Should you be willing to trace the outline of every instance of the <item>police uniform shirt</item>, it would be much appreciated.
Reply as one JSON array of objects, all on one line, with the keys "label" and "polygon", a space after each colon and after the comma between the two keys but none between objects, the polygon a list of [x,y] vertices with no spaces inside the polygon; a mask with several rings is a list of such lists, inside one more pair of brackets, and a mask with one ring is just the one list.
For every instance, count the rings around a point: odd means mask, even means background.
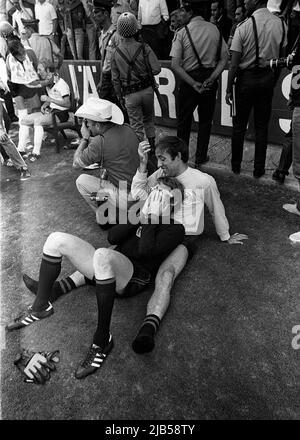
[{"label": "police uniform shirt", "polygon": [[[218,29],[214,24],[207,22],[200,16],[197,16],[192,18],[188,25],[189,30],[196,49],[199,55],[202,65],[206,68],[215,68],[217,61],[217,55],[220,38],[220,33]],[[183,28],[178,30],[174,37],[170,54],[171,57],[178,58],[180,59],[182,68],[187,72],[197,69],[199,65],[185,28]],[[227,45],[222,37],[222,48],[226,49]]]},{"label": "police uniform shirt", "polygon": [[[266,8],[260,8],[253,13],[256,23],[258,36],[260,67],[266,67],[268,64],[268,60],[279,57],[280,46],[283,34],[282,29],[282,22],[280,18],[273,14]],[[239,25],[238,25],[233,38],[230,50],[238,52],[242,54],[239,66],[242,70],[249,68],[254,68],[256,57],[255,40],[252,19],[249,18]],[[287,43],[287,33],[285,28],[285,37],[283,47],[285,47]]]},{"label": "police uniform shirt", "polygon": [[102,67],[102,71],[110,71],[110,63],[107,59],[107,58],[109,47],[112,43],[112,39],[114,34],[115,34],[116,27],[112,24],[106,32],[102,30],[99,37],[99,46],[101,59]]}]

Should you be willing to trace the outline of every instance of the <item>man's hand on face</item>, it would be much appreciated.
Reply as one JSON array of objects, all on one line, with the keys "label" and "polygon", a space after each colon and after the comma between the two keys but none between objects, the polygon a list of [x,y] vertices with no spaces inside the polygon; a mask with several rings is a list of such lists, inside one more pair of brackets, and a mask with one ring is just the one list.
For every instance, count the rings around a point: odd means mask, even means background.
[{"label": "man's hand on face", "polygon": [[82,122],[81,130],[81,134],[83,139],[89,139],[91,135],[91,133],[87,126],[85,121]]},{"label": "man's hand on face", "polygon": [[243,234],[235,233],[229,238],[228,243],[231,244],[239,244],[244,245],[243,240],[247,240],[249,237],[247,235]]}]

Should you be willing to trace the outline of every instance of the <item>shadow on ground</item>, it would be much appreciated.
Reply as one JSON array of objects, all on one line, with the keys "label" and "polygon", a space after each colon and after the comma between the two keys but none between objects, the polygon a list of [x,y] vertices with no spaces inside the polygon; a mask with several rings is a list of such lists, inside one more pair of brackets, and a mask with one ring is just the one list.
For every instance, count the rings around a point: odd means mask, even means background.
[{"label": "shadow on ground", "polygon": [[[50,318],[20,331],[2,336],[1,376],[2,419],[19,420],[68,420],[108,420],[269,419],[299,419],[299,352],[292,349],[292,328],[300,323],[299,291],[300,279],[300,248],[292,247],[287,236],[300,229],[300,219],[282,211],[282,204],[295,199],[295,193],[283,187],[264,185],[251,179],[211,171],[216,179],[231,227],[231,231],[249,234],[249,241],[242,246],[230,246],[219,241],[208,213],[206,213],[205,232],[198,242],[198,250],[176,283],[172,295],[172,304],[156,338],[156,348],[150,355],[138,356],[132,351],[131,344],[144,314],[150,290],[134,298],[116,302],[111,329],[115,339],[115,347],[99,372],[82,381],[74,379],[74,371],[89,346],[96,322],[96,302],[92,287],[79,288],[54,304],[55,314]],[[43,243],[49,234],[56,230],[78,235],[98,247],[106,245],[106,234],[100,231],[85,203],[76,191],[75,182],[78,173],[71,169],[73,151],[63,151],[59,156],[53,153],[54,147],[48,147],[39,162],[31,165],[32,179],[20,183],[18,173],[2,167],[2,199],[1,228],[2,232],[1,327],[34,299],[22,284],[22,271],[37,278]],[[61,360],[57,371],[45,386],[25,385],[13,363],[14,357],[21,347],[37,350],[61,350]],[[71,265],[64,260],[62,276],[72,271]]]}]

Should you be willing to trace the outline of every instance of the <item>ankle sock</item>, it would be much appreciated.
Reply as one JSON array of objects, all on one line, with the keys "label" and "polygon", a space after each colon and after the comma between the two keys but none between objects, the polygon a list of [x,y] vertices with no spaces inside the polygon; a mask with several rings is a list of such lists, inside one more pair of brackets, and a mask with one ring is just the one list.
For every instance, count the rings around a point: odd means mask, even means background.
[{"label": "ankle sock", "polygon": [[42,259],[40,267],[39,280],[38,285],[37,296],[31,308],[35,311],[41,311],[47,308],[51,293],[52,288],[54,283],[56,279],[59,275],[61,270],[61,265],[62,257],[51,256],[44,253]]},{"label": "ankle sock", "polygon": [[132,343],[132,347],[135,352],[139,354],[146,353],[152,351],[155,345],[154,337],[159,327],[160,323],[160,319],[157,315],[151,314],[152,315],[147,315],[142,324],[136,337]]},{"label": "ankle sock", "polygon": [[96,331],[94,335],[93,342],[96,345],[104,349],[108,343],[109,339],[110,325],[114,302],[116,294],[116,284],[115,277],[107,280],[96,280],[96,294],[98,309],[98,323]]}]

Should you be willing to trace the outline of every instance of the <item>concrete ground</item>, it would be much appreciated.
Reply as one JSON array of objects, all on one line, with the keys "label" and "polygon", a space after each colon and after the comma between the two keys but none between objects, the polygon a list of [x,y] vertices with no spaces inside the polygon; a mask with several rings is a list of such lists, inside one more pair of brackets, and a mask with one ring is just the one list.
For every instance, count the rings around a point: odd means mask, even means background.
[{"label": "concrete ground", "polygon": [[[219,241],[208,211],[205,220],[205,232],[198,241],[198,250],[175,284],[172,295],[172,304],[157,334],[155,351],[141,357],[132,351],[131,342],[144,316],[151,289],[134,298],[116,302],[111,328],[116,345],[99,372],[81,381],[74,379],[74,371],[89,346],[96,322],[96,303],[92,287],[83,287],[60,299],[54,306],[55,315],[20,331],[5,334],[4,325],[34,299],[22,283],[22,272],[37,278],[43,243],[50,232],[57,230],[79,235],[97,247],[106,246],[106,234],[95,224],[93,215],[76,191],[75,180],[79,173],[71,168],[73,152],[64,150],[58,156],[49,142],[42,150],[42,158],[30,166],[33,178],[20,183],[18,172],[1,166],[1,419],[6,420],[154,420],[257,419],[300,419],[299,389],[300,379],[299,370],[300,350],[292,349],[293,328],[300,323],[299,287],[300,283],[300,247],[292,246],[288,235],[300,230],[300,218],[282,210],[282,203],[295,201],[297,195],[295,181],[289,176],[288,185],[278,185],[270,179],[271,167],[268,176],[257,181],[248,175],[252,172],[251,157],[243,166],[245,173],[236,177],[228,171],[228,139],[212,136],[210,151],[211,161],[202,169],[215,176],[232,231],[248,234],[250,239],[242,246],[232,246]],[[36,350],[61,350],[61,360],[56,371],[46,386],[26,385],[12,362],[21,347]],[[63,261],[62,277],[73,270],[69,262]],[[274,162],[278,159],[279,148],[270,146]],[[222,164],[214,155],[216,151],[224,152]],[[250,152],[253,144],[247,143]]]}]

